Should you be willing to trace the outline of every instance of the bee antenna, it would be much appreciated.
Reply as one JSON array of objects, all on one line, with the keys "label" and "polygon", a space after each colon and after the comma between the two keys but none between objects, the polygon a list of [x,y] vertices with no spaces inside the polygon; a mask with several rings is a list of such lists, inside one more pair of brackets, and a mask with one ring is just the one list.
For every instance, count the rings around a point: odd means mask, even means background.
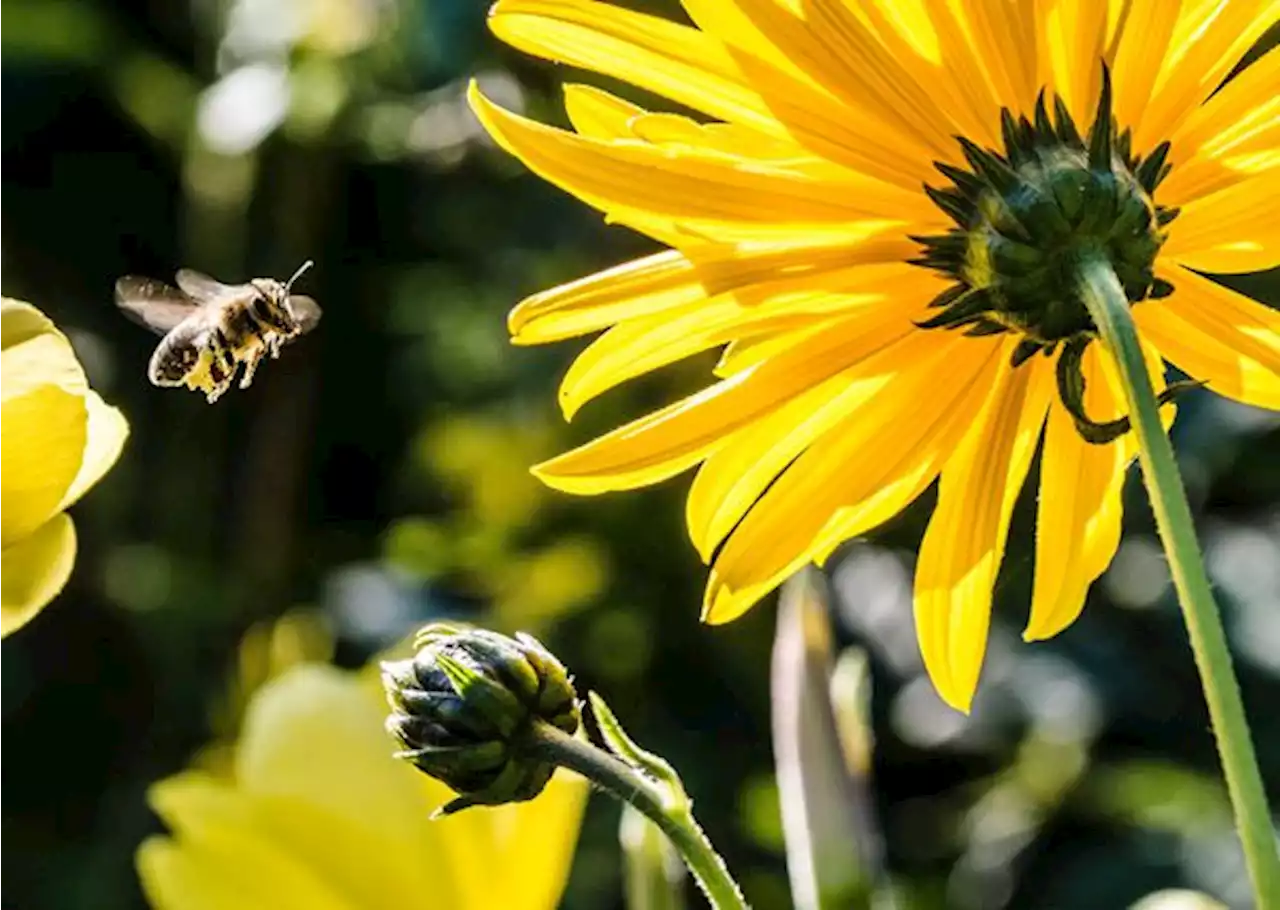
[{"label": "bee antenna", "polygon": [[307,260],[299,267],[285,285],[286,289],[286,292],[290,291],[293,284],[299,277],[314,265],[313,260]]}]

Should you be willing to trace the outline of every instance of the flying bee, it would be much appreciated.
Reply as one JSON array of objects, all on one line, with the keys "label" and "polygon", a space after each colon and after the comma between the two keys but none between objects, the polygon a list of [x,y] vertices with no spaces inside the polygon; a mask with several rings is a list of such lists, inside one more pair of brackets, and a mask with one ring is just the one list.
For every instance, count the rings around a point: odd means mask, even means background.
[{"label": "flying bee", "polygon": [[284,283],[268,278],[253,279],[244,284],[227,285],[189,268],[176,272],[177,288],[156,280],[135,276],[121,277],[114,286],[117,305],[131,318],[164,336],[150,360],[147,377],[157,386],[184,386],[203,391],[211,404],[229,389],[241,364],[245,367],[239,386],[243,390],[250,385],[259,362],[268,353],[276,359],[283,345],[316,327],[322,312],[312,297],[291,294],[292,285],[314,263],[307,261]]}]

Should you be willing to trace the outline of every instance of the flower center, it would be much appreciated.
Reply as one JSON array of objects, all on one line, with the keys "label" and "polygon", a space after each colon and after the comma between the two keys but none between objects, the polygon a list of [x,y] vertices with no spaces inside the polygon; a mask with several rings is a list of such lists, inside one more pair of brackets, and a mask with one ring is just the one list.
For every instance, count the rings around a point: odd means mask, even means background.
[{"label": "flower center", "polygon": [[1099,335],[1077,287],[1082,258],[1102,254],[1109,260],[1130,303],[1169,296],[1173,286],[1153,276],[1154,261],[1179,210],[1155,204],[1153,194],[1172,166],[1166,160],[1171,145],[1164,141],[1143,158],[1132,154],[1130,131],[1118,132],[1113,118],[1110,77],[1105,68],[1096,116],[1086,139],[1081,135],[1061,99],[1055,99],[1052,119],[1042,90],[1031,119],[1001,110],[1003,154],[958,137],[969,170],[937,162],[936,166],[952,185],[924,190],[957,226],[942,235],[914,237],[925,249],[912,263],[942,272],[956,281],[930,304],[940,312],[918,325],[930,329],[966,329],[966,335],[988,335],[1014,331],[1022,337],[1011,358],[1015,368],[1039,352],[1052,355],[1063,345],[1059,366],[1059,393],[1087,440],[1107,442],[1129,429],[1127,419],[1096,425],[1082,413],[1083,380],[1078,369],[1085,346]]}]

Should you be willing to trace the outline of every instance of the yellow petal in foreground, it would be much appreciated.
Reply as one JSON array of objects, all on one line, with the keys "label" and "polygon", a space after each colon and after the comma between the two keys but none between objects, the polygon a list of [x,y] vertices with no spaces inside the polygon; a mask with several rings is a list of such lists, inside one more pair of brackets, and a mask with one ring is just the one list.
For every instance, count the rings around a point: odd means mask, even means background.
[{"label": "yellow petal in foreground", "polygon": [[1036,446],[1052,391],[1052,378],[1042,361],[1032,370],[1002,370],[985,406],[943,471],[937,506],[921,545],[915,585],[915,616],[922,657],[943,701],[960,710],[968,711],[977,684],[986,646],[993,588],[1003,554],[1012,510]]},{"label": "yellow petal in foreground", "polygon": [[270,839],[259,818],[268,808],[234,788],[204,775],[192,774],[174,777],[151,788],[150,799],[158,814],[180,833],[180,847],[160,837],[148,840],[139,852],[138,862],[154,906],[161,908],[196,906],[213,908],[233,906],[238,900],[242,905],[325,910],[343,910],[351,905],[327,880],[321,868],[309,868],[288,844]]},{"label": "yellow petal in foreground", "polygon": [[[720,529],[739,510],[751,507],[717,556],[704,603],[704,619],[714,623],[731,621],[805,562],[822,559],[840,542],[883,523],[915,499],[935,478],[964,425],[952,418],[972,405],[970,397],[984,398],[997,344],[966,351],[950,339],[939,341],[917,333],[867,363],[865,378],[851,370],[836,406],[814,412],[818,420],[839,422],[807,427],[822,434],[756,502],[726,501],[717,515]],[[782,468],[777,453],[770,453],[764,464],[776,471]],[[893,372],[886,368],[901,359],[913,366]],[[914,409],[913,421],[904,422],[899,419],[905,407]],[[926,344],[934,349],[927,354],[918,349]],[[761,474],[750,473],[757,483],[765,479]]]},{"label": "yellow petal in foreground", "polygon": [[70,575],[76,552],[76,537],[71,519],[63,514],[57,514],[36,530],[3,550],[4,569],[0,579],[0,635],[6,636],[24,625],[62,589]]}]

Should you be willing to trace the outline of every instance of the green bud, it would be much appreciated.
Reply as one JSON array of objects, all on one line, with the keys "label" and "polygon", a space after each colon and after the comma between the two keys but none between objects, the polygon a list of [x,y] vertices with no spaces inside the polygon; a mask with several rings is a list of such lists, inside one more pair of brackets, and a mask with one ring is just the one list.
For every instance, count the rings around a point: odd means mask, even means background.
[{"label": "green bud", "polygon": [[386,728],[404,747],[397,755],[454,789],[460,796],[440,810],[446,815],[472,805],[493,805],[532,799],[542,791],[554,772],[552,764],[528,759],[519,748],[521,738],[535,722],[545,722],[571,735],[579,728],[580,716],[576,695],[564,666],[534,638],[520,633],[515,639],[484,630],[437,624],[422,629],[415,638],[416,654],[410,659],[382,663],[382,677],[392,711]]}]

